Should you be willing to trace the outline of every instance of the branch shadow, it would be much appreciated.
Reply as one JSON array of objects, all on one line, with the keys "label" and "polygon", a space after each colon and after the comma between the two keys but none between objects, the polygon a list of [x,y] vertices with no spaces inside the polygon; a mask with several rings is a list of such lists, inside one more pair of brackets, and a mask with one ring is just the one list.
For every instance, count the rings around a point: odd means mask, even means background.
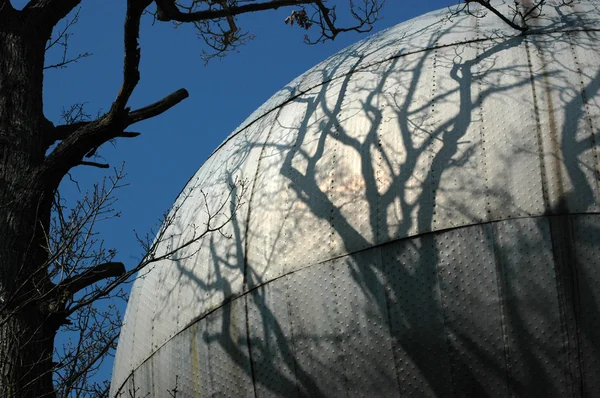
[{"label": "branch shadow", "polygon": [[[437,46],[442,36],[453,34],[451,23],[442,19],[422,52],[393,55],[384,62],[364,63],[374,52],[387,50],[359,44],[324,64],[316,85],[306,85],[293,100],[265,113],[260,120],[225,142],[196,184],[214,192],[233,185],[239,176],[251,180],[250,196],[223,231],[177,254],[170,269],[165,266],[155,285],[167,285],[164,297],[157,297],[153,319],[156,324],[170,323],[163,345],[151,348],[157,352],[175,344],[183,359],[180,369],[190,378],[182,388],[184,395],[200,391],[209,396],[278,396],[301,397],[358,396],[580,396],[593,394],[600,386],[600,342],[595,333],[600,327],[597,268],[600,264],[600,238],[597,125],[600,69],[580,56],[597,50],[597,32],[542,34],[474,41],[458,46]],[[185,241],[191,219],[200,224],[202,215],[191,212],[176,227]],[[240,204],[232,201],[226,215],[235,213]],[[564,26],[574,23],[567,17],[556,24]]]}]

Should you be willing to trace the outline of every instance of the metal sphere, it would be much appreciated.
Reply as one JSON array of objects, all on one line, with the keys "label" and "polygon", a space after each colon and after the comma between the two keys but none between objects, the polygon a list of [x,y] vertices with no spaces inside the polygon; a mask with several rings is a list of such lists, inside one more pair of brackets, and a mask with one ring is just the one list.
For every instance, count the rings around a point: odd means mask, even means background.
[{"label": "metal sphere", "polygon": [[[600,392],[600,264],[599,167],[600,87],[599,2],[582,0],[570,3],[548,1],[525,35],[512,29],[493,14],[449,17],[446,8],[403,23],[341,51],[290,83],[247,119],[212,155],[189,182],[174,206],[156,256],[192,241],[189,245],[154,265],[133,287],[115,362],[111,396],[137,387],[139,396],[166,396],[176,385],[182,396],[278,397],[405,396],[582,396]],[[221,230],[198,239],[208,222]],[[508,16],[514,3],[495,3]]]}]

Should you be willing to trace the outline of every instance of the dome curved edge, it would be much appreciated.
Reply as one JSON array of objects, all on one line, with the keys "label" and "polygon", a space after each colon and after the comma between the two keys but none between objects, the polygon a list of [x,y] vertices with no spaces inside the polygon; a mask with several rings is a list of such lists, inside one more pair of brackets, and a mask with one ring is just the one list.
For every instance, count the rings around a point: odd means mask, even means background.
[{"label": "dome curved edge", "polygon": [[[598,144],[595,130],[600,122],[597,85],[600,63],[597,28],[600,15],[597,4],[585,0],[573,7],[573,20],[548,12],[535,35],[517,36],[491,18],[444,20],[442,11],[435,11],[364,40],[323,62],[291,83],[288,96],[276,94],[225,140],[190,180],[175,203],[179,217],[169,232],[173,246],[190,239],[198,225],[206,222],[204,192],[210,192],[209,209],[233,199],[231,186],[243,181],[246,186],[231,223],[224,225],[223,236],[214,236],[184,250],[178,258],[156,264],[149,279],[136,280],[123,332],[112,380],[115,388],[184,328],[238,296],[307,267],[427,233],[504,220],[525,219],[552,214],[600,213]],[[573,30],[576,19],[584,12],[586,25]],[[406,51],[406,46],[415,44],[415,51]],[[232,216],[229,207],[222,214]],[[430,30],[417,29],[421,23]],[[143,330],[152,330],[142,339]]]}]

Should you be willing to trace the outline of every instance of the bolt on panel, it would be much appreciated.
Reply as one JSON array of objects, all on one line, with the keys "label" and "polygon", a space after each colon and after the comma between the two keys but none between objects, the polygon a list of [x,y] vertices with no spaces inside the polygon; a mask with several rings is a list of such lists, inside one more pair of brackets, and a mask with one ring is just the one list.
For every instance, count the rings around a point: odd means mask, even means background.
[{"label": "bolt on panel", "polygon": [[199,354],[201,378],[201,384],[204,392],[203,396],[216,396],[245,397],[254,395],[246,331],[246,317],[244,300],[237,299],[229,303],[202,319],[199,326],[195,329],[196,333],[195,337]]},{"label": "bolt on panel", "polygon": [[169,397],[176,390],[181,391],[182,387],[182,383],[189,370],[183,366],[183,356],[187,354],[182,353],[181,346],[182,340],[180,334],[169,340],[154,353],[148,362],[152,362],[153,378],[153,382],[152,395],[159,395]]},{"label": "bolt on panel", "polygon": [[139,305],[136,318],[136,326],[133,338],[135,342],[135,348],[132,353],[131,364],[133,369],[135,369],[148,358],[150,357],[153,351],[152,342],[153,330],[155,326],[153,322],[156,305],[158,286],[158,274],[155,272],[147,272],[144,276],[139,301]]},{"label": "bolt on panel", "polygon": [[[210,209],[219,209],[221,215],[214,220],[214,225],[224,225],[220,232],[212,233],[184,252],[184,261],[173,263],[180,275],[179,285],[181,289],[179,303],[181,318],[180,322],[183,328],[196,318],[219,306],[223,300],[241,293],[244,279],[244,271],[245,243],[249,205],[261,151],[274,115],[269,115],[239,134],[219,151],[227,154],[223,157],[215,157],[215,162],[221,163],[221,169],[214,170],[212,179],[226,194],[213,199],[211,204],[210,189],[207,197]],[[211,268],[205,265],[212,264]]]},{"label": "bolt on panel", "polygon": [[[595,181],[595,202],[590,204],[590,210],[596,212],[600,210],[600,137],[599,131],[600,121],[600,90],[599,86],[600,76],[600,55],[596,49],[600,35],[598,31],[575,32],[570,35],[572,47],[577,63],[578,72],[581,84],[580,91],[583,102],[582,109],[582,119],[580,123],[580,128],[583,132],[578,131],[579,142],[587,141],[589,145],[583,145],[579,158],[586,167],[580,167],[586,174],[588,183],[593,189]],[[596,12],[600,12],[600,7],[595,1]],[[600,24],[595,18],[596,26]]]},{"label": "bolt on panel", "polygon": [[[202,396],[206,385],[202,385],[203,377],[207,372],[207,368],[201,368],[200,354],[199,350],[197,337],[198,331],[202,326],[199,325],[200,321],[187,328],[175,336],[173,340],[177,340],[179,355],[179,364],[177,365],[180,370],[175,381],[179,392],[183,397],[197,397]],[[172,344],[170,341],[165,344]]]},{"label": "bolt on panel", "polygon": [[[340,239],[331,234],[324,242],[322,237],[315,235],[313,231],[328,231],[330,214],[333,208],[325,193],[329,184],[328,173],[335,159],[334,155],[323,150],[330,127],[327,114],[339,98],[341,86],[337,80],[329,84],[302,96],[302,99],[289,104],[281,110],[272,132],[270,141],[275,143],[275,152],[265,152],[258,173],[257,182],[253,194],[253,204],[249,234],[249,245],[257,248],[259,252],[249,252],[248,262],[256,273],[266,281],[285,273],[329,258],[333,247],[339,247]],[[265,206],[257,205],[265,202]],[[249,280],[249,284],[257,282]]]},{"label": "bolt on panel", "polygon": [[332,229],[331,234],[336,241],[332,242],[331,257],[364,249],[373,245],[377,231],[377,195],[375,162],[371,157],[376,141],[376,136],[380,121],[377,106],[381,92],[379,75],[370,72],[360,71],[339,80],[341,85],[340,96],[328,110],[322,122],[327,137],[324,143],[324,155],[328,154],[329,164],[327,177],[320,182],[321,188],[327,197],[329,214],[328,218]]},{"label": "bolt on panel", "polygon": [[[252,207],[248,232],[248,243],[249,251],[247,255],[248,268],[247,281],[249,287],[256,286],[305,265],[315,262],[317,258],[327,257],[330,245],[322,245],[321,241],[297,238],[304,236],[311,236],[313,231],[328,229],[328,222],[314,215],[309,207],[325,200],[323,194],[319,189],[315,181],[315,163],[320,160],[317,140],[319,136],[316,131],[320,116],[316,115],[320,100],[318,91],[313,91],[304,95],[302,99],[288,104],[281,109],[274,123],[262,155],[252,195]],[[296,258],[295,253],[303,253],[302,258]]]}]

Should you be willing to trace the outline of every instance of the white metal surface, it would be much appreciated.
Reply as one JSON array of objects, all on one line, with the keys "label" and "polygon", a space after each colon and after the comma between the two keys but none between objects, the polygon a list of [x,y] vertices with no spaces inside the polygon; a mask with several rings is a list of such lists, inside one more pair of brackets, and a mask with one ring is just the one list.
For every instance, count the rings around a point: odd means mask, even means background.
[{"label": "white metal surface", "polygon": [[[448,18],[447,10],[430,13],[364,40],[335,55],[296,79],[251,115],[199,169],[174,206],[175,221],[169,226],[158,256],[194,238],[208,220],[206,212],[222,208],[215,223],[232,215],[231,184],[243,182],[247,189],[235,216],[220,233],[213,233],[160,262],[134,284],[114,367],[112,392],[144,383],[143,390],[157,395],[176,382],[183,395],[252,396],[372,396],[376,388],[389,388],[385,394],[434,395],[457,388],[492,396],[521,395],[537,390],[527,379],[544,380],[549,392],[594,391],[599,382],[600,343],[591,331],[599,328],[598,217],[584,214],[599,211],[600,62],[598,36],[600,9],[594,0],[565,5],[559,0],[548,3],[530,35],[519,35],[489,13]],[[515,3],[511,1],[498,6],[505,12]]]}]

